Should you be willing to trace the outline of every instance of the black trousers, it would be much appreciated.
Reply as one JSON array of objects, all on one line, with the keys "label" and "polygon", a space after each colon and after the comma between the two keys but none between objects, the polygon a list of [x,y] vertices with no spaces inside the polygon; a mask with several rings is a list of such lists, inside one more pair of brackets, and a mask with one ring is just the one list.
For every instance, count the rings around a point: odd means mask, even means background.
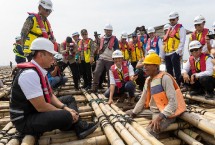
[{"label": "black trousers", "polygon": [[15,60],[17,64],[21,63],[26,62],[26,58],[16,57]]},{"label": "black trousers", "polygon": [[[70,113],[71,112],[69,112],[65,110],[56,110],[58,111],[53,111],[37,113],[31,114],[24,117],[24,119],[21,119],[14,122],[13,123],[18,131],[23,134],[39,135],[42,133],[49,131],[56,130],[54,129],[59,129],[63,131],[71,130],[77,128],[74,126],[78,123],[73,124],[73,119]],[[78,113],[78,109],[74,97],[70,96],[64,96],[59,98],[60,101],[65,104],[70,108],[76,110]],[[80,120],[80,118],[78,122],[82,121]]]},{"label": "black trousers", "polygon": [[[192,91],[197,91],[198,93],[198,91],[202,92],[213,93],[215,85],[215,78],[211,76],[201,76],[203,77],[199,77],[197,80],[196,79],[194,84],[190,84],[184,83],[184,86],[186,86],[190,87]],[[190,74],[192,73],[189,73],[189,76],[191,76]],[[182,79],[183,81],[183,78]]]},{"label": "black trousers", "polygon": [[[175,77],[178,84],[180,86],[181,69],[180,64],[180,55],[175,52],[175,53],[172,54],[168,56],[165,56],[165,60],[166,68],[168,73]],[[174,74],[173,72],[174,69]]]},{"label": "black trousers", "polygon": [[133,66],[134,72],[136,69],[137,62],[131,62],[131,65]]},{"label": "black trousers", "polygon": [[86,62],[82,60],[80,66],[84,81],[84,86],[87,86],[85,87],[90,86],[91,88],[92,81],[92,77],[91,64],[90,63],[86,63]]},{"label": "black trousers", "polygon": [[138,78],[136,79],[136,83],[139,87],[138,86],[139,90],[143,91],[143,88],[145,83],[146,77],[143,70],[141,68],[139,71]]},{"label": "black trousers", "polygon": [[77,90],[79,87],[79,81],[80,79],[78,66],[76,62],[72,63],[66,62],[68,63],[64,63],[63,66],[63,70],[62,71],[68,66],[69,66],[73,76],[73,79],[75,87]]}]

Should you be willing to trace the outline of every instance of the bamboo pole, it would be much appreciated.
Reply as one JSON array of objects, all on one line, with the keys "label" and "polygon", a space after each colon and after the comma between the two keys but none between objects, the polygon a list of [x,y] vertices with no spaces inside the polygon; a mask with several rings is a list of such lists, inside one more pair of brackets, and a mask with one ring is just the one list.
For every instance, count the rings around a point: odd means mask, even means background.
[{"label": "bamboo pole", "polygon": [[187,144],[192,145],[203,145],[203,144],[194,139],[185,133],[181,130],[177,130],[179,131],[174,131],[174,134],[187,143]]},{"label": "bamboo pole", "polygon": [[202,140],[203,140],[208,143],[212,145],[215,145],[215,138],[211,135],[204,132],[198,129],[195,129],[195,132],[199,134],[201,136]]},{"label": "bamboo pole", "polygon": [[173,123],[169,125],[169,126],[165,129],[161,131],[163,132],[171,131],[179,129],[183,129],[191,127],[191,125],[189,123],[185,122],[176,122],[178,123]]},{"label": "bamboo pole", "polygon": [[10,135],[14,134],[16,132],[16,128],[12,128],[7,132],[8,136],[8,137],[1,138],[0,143],[0,145],[4,145],[7,144],[10,138]]},{"label": "bamboo pole", "polygon": [[191,105],[190,110],[191,111],[195,113],[198,113],[205,116],[215,119],[215,114],[207,111],[207,110],[199,108],[193,107]]},{"label": "bamboo pole", "polygon": [[[127,123],[124,125],[129,132],[134,136],[132,137],[136,137],[134,138],[143,145],[151,145],[151,143],[147,140],[138,132],[128,123]],[[117,115],[118,115],[107,103],[105,106],[112,114]],[[95,94],[91,94],[91,97],[92,95],[94,99],[97,99],[97,96]],[[124,121],[126,120],[122,118],[122,117],[120,118],[119,119],[119,120]],[[101,97],[100,95],[100,99],[102,99]]]},{"label": "bamboo pole", "polygon": [[12,139],[5,145],[20,145],[20,143],[18,139]]},{"label": "bamboo pole", "polygon": [[92,108],[89,106],[81,106],[83,107],[79,107],[78,109],[80,113],[83,112],[87,112],[92,111]]},{"label": "bamboo pole", "polygon": [[197,133],[189,129],[185,129],[182,131],[191,137],[198,141],[201,141],[201,136]]},{"label": "bamboo pole", "polygon": [[3,117],[5,118],[0,119],[0,125],[4,125],[10,122],[10,117],[8,116]]},{"label": "bamboo pole", "polygon": [[90,116],[91,117],[95,114],[94,111],[89,111],[91,112],[87,112],[79,113],[79,116],[82,117]]},{"label": "bamboo pole", "polygon": [[206,120],[207,119],[202,118],[198,115],[194,113],[191,113],[185,112],[179,117],[182,119],[188,122],[194,126],[214,136],[215,136],[215,125]]},{"label": "bamboo pole", "polygon": [[[108,122],[106,118],[96,102],[92,102],[92,107],[96,115],[99,119],[99,121],[111,145],[124,145],[123,141],[121,139],[115,131],[113,127],[111,126],[113,125],[108,124]],[[92,99],[92,97],[87,93],[83,91],[83,92],[85,95],[88,101],[91,101]]]},{"label": "bamboo pole", "polygon": [[92,137],[94,138],[85,139],[76,141],[66,142],[68,143],[53,144],[51,145],[109,145],[109,144],[105,135],[101,135],[103,136]]},{"label": "bamboo pole", "polygon": [[215,105],[215,100],[208,100],[202,97],[192,96],[191,96],[187,94],[188,95],[184,95],[184,97],[192,100],[198,101],[202,103],[206,103],[211,105]]},{"label": "bamboo pole", "polygon": [[[154,145],[164,145],[159,141],[153,136],[144,128],[142,126],[135,122],[132,122],[131,124],[142,136],[148,140]],[[118,108],[115,104],[111,104],[111,107],[119,114],[126,115],[126,113],[125,113]],[[102,95],[104,94],[101,94],[99,95],[103,96],[104,99],[104,96]]]},{"label": "bamboo pole", "polygon": [[59,92],[56,94],[60,96],[67,95],[78,95],[83,93],[80,91],[65,91],[63,92]]},{"label": "bamboo pole", "polygon": [[180,139],[173,137],[168,137],[170,138],[161,139],[160,141],[165,145],[182,145],[182,141]]},{"label": "bamboo pole", "polygon": [[34,136],[28,135],[26,135],[23,139],[21,145],[34,145],[35,144],[35,140]]},{"label": "bamboo pole", "polygon": [[[5,126],[2,130],[3,131],[6,133],[10,130],[13,126],[12,122],[10,122],[6,125]],[[0,139],[5,135],[0,133]]]},{"label": "bamboo pole", "polygon": [[[99,106],[104,113],[105,115],[109,116],[109,119],[112,124],[117,131],[128,145],[140,145],[140,144],[130,133],[122,124],[119,119],[118,119],[114,116],[110,116],[114,114],[112,113],[107,109],[103,103],[99,103]],[[97,99],[97,97],[95,96],[91,96],[94,98],[92,99]]]}]

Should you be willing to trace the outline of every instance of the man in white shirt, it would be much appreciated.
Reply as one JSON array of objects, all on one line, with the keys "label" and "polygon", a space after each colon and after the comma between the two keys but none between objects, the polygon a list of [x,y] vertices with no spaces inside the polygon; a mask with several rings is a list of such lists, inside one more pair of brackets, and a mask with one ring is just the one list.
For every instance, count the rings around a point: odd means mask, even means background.
[{"label": "man in white shirt", "polygon": [[123,61],[123,55],[121,51],[119,50],[115,50],[112,55],[112,57],[114,61],[114,65],[112,65],[109,71],[110,83],[110,88],[104,93],[105,97],[109,98],[108,104],[114,103],[113,102],[113,97],[124,93],[127,92],[129,93],[129,97],[132,98],[134,97],[135,87],[134,79],[135,80],[136,80],[138,76],[134,74],[133,68],[131,64],[127,64],[129,63],[127,61]]},{"label": "man in white shirt", "polygon": [[206,93],[205,96],[206,100],[207,99],[213,98],[213,94],[215,81],[213,72],[213,68],[212,59],[210,56],[203,53],[202,52],[202,46],[200,42],[196,40],[193,40],[189,45],[189,50],[191,54],[190,58],[189,59],[184,66],[181,73],[185,84],[190,84],[191,88],[190,96],[191,95],[200,95]]},{"label": "man in white shirt", "polygon": [[91,124],[81,120],[79,117],[77,105],[75,101],[74,97],[68,96],[63,96],[58,99],[53,93],[47,77],[47,72],[44,68],[49,68],[54,61],[53,56],[56,52],[54,51],[54,47],[53,43],[49,40],[41,37],[34,40],[31,45],[30,50],[31,48],[33,58],[31,62],[18,64],[17,67],[21,69],[15,76],[13,81],[12,92],[10,102],[10,113],[11,121],[15,126],[17,131],[23,134],[39,135],[45,132],[50,131],[57,129],[63,130],[65,131],[75,129],[77,136],[81,139],[92,133],[98,126],[92,122]]},{"label": "man in white shirt", "polygon": [[166,34],[163,39],[164,43],[165,59],[166,68],[168,73],[175,77],[178,84],[179,86],[180,84],[181,70],[180,59],[183,53],[184,46],[186,38],[186,31],[182,25],[178,23],[179,19],[179,14],[176,12],[171,12],[169,15],[169,19],[171,27],[168,30]]}]

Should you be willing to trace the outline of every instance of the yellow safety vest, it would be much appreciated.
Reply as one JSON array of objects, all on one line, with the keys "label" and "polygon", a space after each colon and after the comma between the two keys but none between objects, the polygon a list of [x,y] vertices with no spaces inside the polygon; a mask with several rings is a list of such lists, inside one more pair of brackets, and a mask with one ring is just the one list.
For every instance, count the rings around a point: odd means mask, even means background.
[{"label": "yellow safety vest", "polygon": [[[130,55],[128,49],[128,45],[120,43],[119,42],[119,47],[122,52],[124,57],[125,58],[123,59],[128,61],[130,59]],[[123,47],[120,45],[124,45],[124,50],[121,49]]]},{"label": "yellow safety vest", "polygon": [[133,43],[134,42],[130,43],[131,53],[131,62],[136,62],[140,60],[143,56],[142,43],[143,42],[139,42],[135,44],[135,45],[134,47]]},{"label": "yellow safety vest", "polygon": [[178,49],[180,42],[180,35],[179,34],[180,28],[179,28],[176,33],[174,37],[169,37],[166,43],[165,42],[165,46],[164,49],[166,53],[170,53],[176,51]]},{"label": "yellow safety vest", "polygon": [[[29,54],[31,53],[30,46],[33,40],[39,37],[42,37],[42,32],[41,28],[40,28],[36,18],[34,15],[32,18],[33,22],[33,26],[24,43],[24,47],[23,51],[25,54]],[[48,28],[48,27],[47,23],[43,21],[43,23],[47,32],[50,32]]]},{"label": "yellow safety vest", "polygon": [[14,45],[13,52],[14,52],[16,56],[18,56],[22,58],[26,58],[26,57],[20,54],[19,53],[16,47],[17,47],[18,44],[19,46],[23,47],[19,44],[15,43]]},{"label": "yellow safety vest", "polygon": [[[89,63],[90,61],[91,51],[90,47],[91,41],[91,39],[89,39],[84,42],[82,42],[83,40],[83,39],[79,41],[78,44],[79,47],[78,50],[81,54],[82,52],[80,51],[84,51],[84,59],[86,63]],[[85,50],[82,50],[83,49]]]}]

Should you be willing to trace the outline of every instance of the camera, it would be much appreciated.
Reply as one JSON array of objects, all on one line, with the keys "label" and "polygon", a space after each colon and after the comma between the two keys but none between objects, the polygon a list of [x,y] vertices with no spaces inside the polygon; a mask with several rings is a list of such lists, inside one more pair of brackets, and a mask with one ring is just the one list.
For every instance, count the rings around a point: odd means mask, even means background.
[{"label": "camera", "polygon": [[210,39],[214,39],[215,38],[215,34],[210,34],[206,36],[210,37],[208,38]]},{"label": "camera", "polygon": [[137,68],[134,73],[134,76],[138,76],[140,72],[139,68],[138,70]]}]

